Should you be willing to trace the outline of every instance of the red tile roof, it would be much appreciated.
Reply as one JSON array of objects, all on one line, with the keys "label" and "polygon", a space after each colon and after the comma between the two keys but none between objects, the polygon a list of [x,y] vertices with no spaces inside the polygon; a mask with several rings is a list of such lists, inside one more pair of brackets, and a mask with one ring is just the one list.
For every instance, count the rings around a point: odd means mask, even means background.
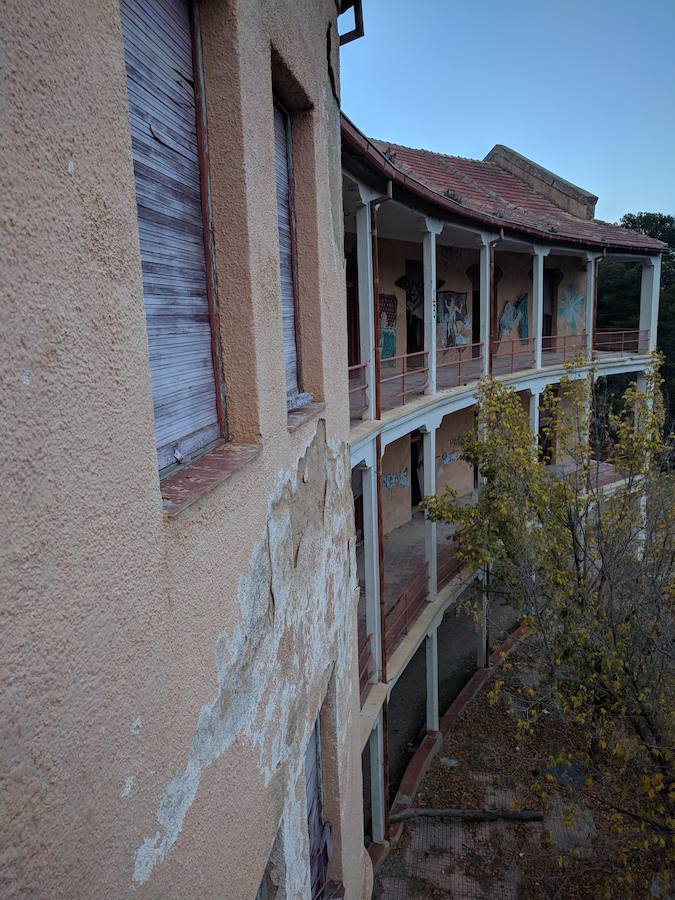
[{"label": "red tile roof", "polygon": [[343,142],[350,150],[360,149],[360,156],[375,170],[395,181],[397,173],[403,177],[404,187],[413,191],[420,187],[423,196],[464,217],[476,219],[484,227],[512,229],[532,235],[540,242],[580,244],[617,250],[659,253],[667,247],[662,242],[599,220],[587,220],[566,212],[528,185],[492,162],[455,157],[420,149],[413,149],[383,141],[367,139],[349,120],[343,117]]}]

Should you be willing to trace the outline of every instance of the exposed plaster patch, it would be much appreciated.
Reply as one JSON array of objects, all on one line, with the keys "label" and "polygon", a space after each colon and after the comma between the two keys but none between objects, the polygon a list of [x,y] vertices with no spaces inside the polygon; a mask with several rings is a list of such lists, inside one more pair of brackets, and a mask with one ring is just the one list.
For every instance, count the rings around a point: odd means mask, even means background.
[{"label": "exposed plaster patch", "polygon": [[124,785],[121,792],[120,796],[124,799],[128,799],[132,794],[135,783],[135,779],[133,775],[128,775],[125,779]]},{"label": "exposed plaster patch", "polygon": [[[323,420],[293,473],[283,473],[269,502],[266,532],[255,548],[236,592],[242,623],[231,630],[224,629],[215,642],[217,691],[213,699],[201,708],[187,754],[187,764],[165,787],[155,814],[160,828],[146,837],[135,853],[133,883],[142,885],[176,842],[197,792],[204,770],[219,758],[240,734],[258,751],[261,774],[266,786],[283,765],[304,804],[304,749],[318,711],[307,714],[307,687],[321,681],[323,691],[327,686],[326,661],[338,658],[337,668],[348,680],[347,694],[352,690],[350,677],[353,604],[357,584],[354,551],[350,543],[353,527],[350,462],[345,445],[328,444]],[[304,848],[302,813],[287,800],[285,812],[294,820],[292,830],[284,828],[283,845]],[[286,884],[306,880],[306,859]],[[287,896],[298,896],[295,886]]]}]

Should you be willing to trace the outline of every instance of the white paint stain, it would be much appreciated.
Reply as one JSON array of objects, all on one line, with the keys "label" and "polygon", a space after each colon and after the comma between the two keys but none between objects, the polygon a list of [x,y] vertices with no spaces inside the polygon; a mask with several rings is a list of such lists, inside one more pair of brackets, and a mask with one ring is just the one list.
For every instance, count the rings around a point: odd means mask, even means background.
[{"label": "white paint stain", "polygon": [[131,733],[136,736],[141,733],[142,723],[140,717],[137,717],[132,724],[130,728]]},{"label": "white paint stain", "polygon": [[30,373],[27,371],[23,371],[21,374],[20,379],[22,384],[27,386],[30,382]]},{"label": "white paint stain", "polygon": [[[186,816],[196,797],[203,772],[227,750],[238,735],[256,749],[265,785],[282,765],[288,766],[290,785],[297,784],[305,769],[301,749],[305,745],[314,722],[306,719],[302,735],[293,731],[301,684],[327,683],[326,661],[338,655],[337,670],[348,674],[351,649],[347,621],[353,613],[351,599],[355,595],[356,575],[347,541],[342,537],[351,530],[350,474],[346,448],[319,443],[320,461],[314,460],[314,470],[308,457],[301,459],[295,473],[286,473],[268,506],[267,533],[255,547],[237,591],[242,625],[221,633],[214,646],[218,688],[212,700],[201,708],[187,754],[186,766],[166,785],[155,814],[160,828],[144,838],[134,857],[133,883],[146,883],[156,866],[164,860],[179,836]],[[325,523],[310,519],[302,535],[296,561],[294,557],[290,511],[299,483],[307,483],[322,465],[327,480]],[[303,641],[303,654],[294,653],[284,679],[278,677],[278,649],[283,634],[293,634]],[[331,626],[316,601],[331,595],[337,600]],[[304,860],[294,879],[301,878],[304,887],[307,866]],[[305,829],[298,828],[293,840],[302,842]],[[298,806],[292,787],[287,803]],[[274,594],[274,625],[268,614]],[[303,814],[294,808],[295,827]]]},{"label": "white paint stain", "polygon": [[128,799],[132,794],[135,783],[135,779],[133,775],[127,775],[120,796],[124,799]]},{"label": "white paint stain", "polygon": [[70,176],[74,176],[77,170],[77,166],[74,160],[72,159],[68,161],[67,169],[68,173]]}]

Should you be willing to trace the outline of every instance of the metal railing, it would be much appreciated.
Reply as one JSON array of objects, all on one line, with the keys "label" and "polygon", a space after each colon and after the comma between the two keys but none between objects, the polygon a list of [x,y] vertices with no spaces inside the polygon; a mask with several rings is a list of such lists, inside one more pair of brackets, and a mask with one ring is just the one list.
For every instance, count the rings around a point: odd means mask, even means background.
[{"label": "metal railing", "polygon": [[361,702],[363,703],[373,674],[375,669],[372,648],[372,635],[368,634],[363,642],[359,641],[359,652],[358,656],[360,692]]},{"label": "metal railing", "polygon": [[387,656],[391,655],[416,619],[424,606],[428,595],[428,565],[426,561],[418,570],[385,616],[385,643]]},{"label": "metal railing", "polygon": [[497,375],[505,374],[524,369],[533,368],[535,359],[535,338],[515,338],[513,339],[499,339],[491,341],[492,372]]},{"label": "metal railing", "polygon": [[363,413],[366,409],[368,404],[367,395],[368,385],[366,381],[365,375],[367,364],[357,364],[348,367],[349,398],[350,410],[350,418],[352,421],[361,419]]},{"label": "metal railing", "polygon": [[482,373],[482,343],[474,343],[437,349],[436,376],[437,389],[451,388],[480,378]]},{"label": "metal railing", "polygon": [[565,361],[577,357],[581,354],[585,354],[586,346],[586,335],[582,333],[580,334],[570,334],[543,336],[542,341],[542,365],[548,365]]},{"label": "metal railing", "polygon": [[[380,363],[381,375],[380,379],[381,387],[381,410],[388,410],[404,404],[409,396],[418,396],[424,393],[428,379],[428,364],[426,351],[419,351],[413,353],[381,358]],[[397,370],[389,375],[390,368]]]},{"label": "metal railing", "polygon": [[648,353],[649,337],[649,330],[631,330],[603,331],[595,331],[593,345],[594,350],[620,356]]}]

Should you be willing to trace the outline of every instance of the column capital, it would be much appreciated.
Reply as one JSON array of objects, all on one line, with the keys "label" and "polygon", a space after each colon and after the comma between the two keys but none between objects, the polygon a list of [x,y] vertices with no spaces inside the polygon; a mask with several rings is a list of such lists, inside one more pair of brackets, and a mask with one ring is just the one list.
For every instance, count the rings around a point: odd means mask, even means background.
[{"label": "column capital", "polygon": [[444,226],[444,222],[440,220],[427,216],[425,218],[425,231],[429,232],[433,234],[438,235],[442,232]]},{"label": "column capital", "polygon": [[372,201],[376,199],[380,196],[380,192],[377,191],[360,181],[355,181],[361,202],[365,207]]},{"label": "column capital", "polygon": [[550,254],[551,248],[549,247],[542,246],[536,245],[532,245],[532,256],[539,256],[544,257]]}]

